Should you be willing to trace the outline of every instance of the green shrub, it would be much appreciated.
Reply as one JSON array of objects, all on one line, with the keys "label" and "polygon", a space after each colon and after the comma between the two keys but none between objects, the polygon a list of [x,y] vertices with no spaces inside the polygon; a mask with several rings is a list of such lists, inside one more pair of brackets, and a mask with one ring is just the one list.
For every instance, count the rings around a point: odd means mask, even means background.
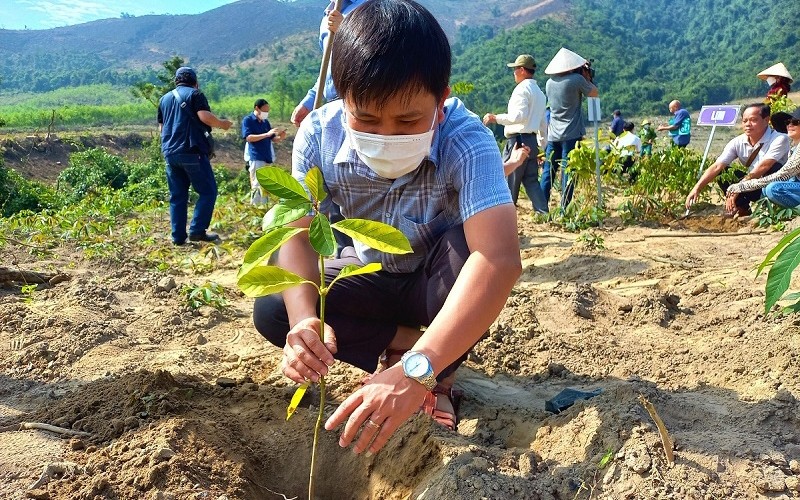
[{"label": "green shrub", "polygon": [[66,198],[66,202],[74,202],[80,200],[89,193],[100,187],[109,187],[115,189],[120,189],[125,185],[128,175],[126,171],[124,161],[120,158],[109,153],[103,148],[93,148],[88,150],[76,153],[70,155],[70,166],[60,173],[58,179],[59,186],[64,183],[70,188]]},{"label": "green shrub", "polygon": [[13,170],[5,167],[0,156],[0,216],[8,217],[24,210],[36,212],[46,208],[52,208],[58,205],[56,196],[52,188],[44,184],[26,179]]},{"label": "green shrub", "polygon": [[[638,174],[635,183],[626,190],[627,200],[620,208],[624,220],[629,221],[656,219],[666,216],[674,216],[683,210],[686,197],[697,181],[701,158],[699,153],[691,149],[668,146],[666,148],[654,151],[652,155],[639,158],[634,167]],[[713,164],[713,159],[707,159],[706,166]]]}]

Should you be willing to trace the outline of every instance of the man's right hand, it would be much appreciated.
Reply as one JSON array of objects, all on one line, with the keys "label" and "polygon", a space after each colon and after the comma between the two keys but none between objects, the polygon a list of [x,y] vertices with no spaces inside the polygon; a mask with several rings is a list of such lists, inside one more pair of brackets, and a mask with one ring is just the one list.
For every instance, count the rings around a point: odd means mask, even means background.
[{"label": "man's right hand", "polygon": [[290,120],[295,126],[299,127],[301,123],[310,112],[310,110],[301,104],[296,105],[298,106],[293,110]]},{"label": "man's right hand", "polygon": [[227,130],[231,127],[233,123],[232,121],[227,119],[222,119],[224,120],[220,120],[220,128],[224,129],[222,130]]},{"label": "man's right hand", "polygon": [[309,380],[315,382],[328,373],[328,368],[334,364],[333,354],[337,353],[336,339],[333,330],[329,325],[325,325],[324,334],[324,343],[320,338],[319,334],[321,323],[317,317],[311,317],[298,322],[287,335],[282,362],[282,370],[285,376],[298,383],[303,383]]},{"label": "man's right hand", "polygon": [[686,199],[685,206],[685,207],[688,211],[692,205],[696,203],[699,194],[697,189],[695,187],[689,194]]}]

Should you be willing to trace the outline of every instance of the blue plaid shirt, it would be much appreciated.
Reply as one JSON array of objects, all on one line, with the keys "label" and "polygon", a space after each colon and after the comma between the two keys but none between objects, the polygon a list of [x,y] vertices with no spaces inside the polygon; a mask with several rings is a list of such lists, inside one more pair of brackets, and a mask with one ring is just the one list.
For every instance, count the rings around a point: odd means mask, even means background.
[{"label": "blue plaid shirt", "polygon": [[316,166],[320,167],[328,196],[321,208],[327,212],[331,202],[338,204],[344,217],[382,221],[402,231],[410,241],[414,253],[403,255],[385,254],[355,242],[358,257],[365,263],[380,262],[385,270],[397,273],[413,272],[423,263],[427,254],[445,232],[483,210],[512,202],[503,171],[499,149],[489,130],[456,97],[445,101],[445,120],[436,127],[430,154],[417,169],[395,180],[380,177],[361,161],[347,139],[343,101],[334,101],[314,111],[302,122],[293,146],[293,176],[303,184],[307,171]]}]

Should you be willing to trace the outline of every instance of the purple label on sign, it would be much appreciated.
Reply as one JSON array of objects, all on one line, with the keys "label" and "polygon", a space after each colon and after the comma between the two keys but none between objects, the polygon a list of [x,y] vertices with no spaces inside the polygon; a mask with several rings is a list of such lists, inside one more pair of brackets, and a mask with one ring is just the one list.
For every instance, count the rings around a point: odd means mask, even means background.
[{"label": "purple label on sign", "polygon": [[703,106],[700,112],[697,123],[698,125],[715,126],[726,126],[730,127],[735,125],[738,117],[740,106],[736,105],[719,105],[715,106]]}]

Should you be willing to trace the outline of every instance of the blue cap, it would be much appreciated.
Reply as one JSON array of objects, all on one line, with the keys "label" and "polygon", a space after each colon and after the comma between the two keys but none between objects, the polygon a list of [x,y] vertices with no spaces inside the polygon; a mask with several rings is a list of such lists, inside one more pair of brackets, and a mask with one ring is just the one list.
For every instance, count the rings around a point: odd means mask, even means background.
[{"label": "blue cap", "polygon": [[197,83],[197,76],[195,71],[190,67],[181,67],[176,70],[175,79],[176,83],[184,83],[193,84]]}]

